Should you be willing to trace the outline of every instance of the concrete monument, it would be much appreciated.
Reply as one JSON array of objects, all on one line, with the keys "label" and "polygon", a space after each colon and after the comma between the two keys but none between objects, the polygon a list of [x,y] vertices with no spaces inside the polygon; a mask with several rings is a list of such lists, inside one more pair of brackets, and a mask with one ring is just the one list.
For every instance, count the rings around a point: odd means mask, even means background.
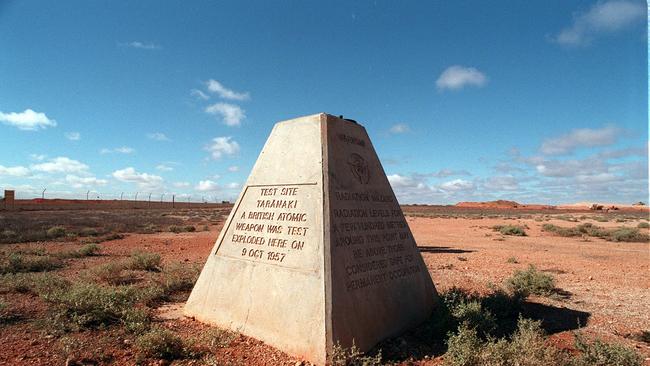
[{"label": "concrete monument", "polygon": [[364,352],[385,338],[396,335],[426,320],[432,312],[437,295],[429,274],[378,158],[364,128],[356,123],[325,114],[318,114],[276,123],[217,241],[185,306],[185,314],[204,322],[235,330],[261,340],[286,352],[323,365],[335,344],[350,348],[353,343]]}]

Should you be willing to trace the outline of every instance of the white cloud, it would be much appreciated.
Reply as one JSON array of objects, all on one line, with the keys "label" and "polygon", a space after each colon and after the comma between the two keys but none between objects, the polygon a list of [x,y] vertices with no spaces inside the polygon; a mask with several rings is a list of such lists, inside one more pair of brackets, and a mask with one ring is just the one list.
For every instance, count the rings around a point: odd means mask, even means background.
[{"label": "white cloud", "polygon": [[191,89],[190,93],[191,95],[196,97],[196,98],[204,100],[207,100],[211,97],[202,91],[197,89]]},{"label": "white cloud", "polygon": [[250,94],[247,92],[243,93],[237,92],[227,88],[222,84],[220,82],[213,79],[211,79],[206,82],[207,89],[211,92],[217,93],[220,97],[224,99],[242,101],[250,99]]},{"label": "white cloud", "polygon": [[44,163],[36,164],[31,166],[32,170],[40,171],[48,173],[77,173],[86,172],[89,167],[85,164],[67,157],[56,157]]},{"label": "white cloud", "polygon": [[211,155],[212,159],[217,160],[224,156],[229,156],[238,153],[240,149],[239,144],[230,137],[215,137],[210,144],[205,147],[205,150],[209,151]]},{"label": "white cloud", "polygon": [[407,124],[403,123],[399,123],[394,125],[390,128],[390,132],[394,134],[400,134],[405,133],[410,131],[410,127]]},{"label": "white cloud", "polygon": [[25,111],[17,113],[16,112],[4,113],[0,111],[0,122],[17,128],[23,130],[35,131],[39,129],[44,129],[48,127],[54,127],[57,125],[56,121],[47,117],[45,113],[37,112],[27,108]]},{"label": "white cloud", "polygon": [[209,114],[222,116],[221,117],[224,123],[229,126],[239,126],[242,120],[246,118],[244,110],[238,106],[233,104],[225,103],[216,103],[205,108],[205,112]]},{"label": "white cloud", "polygon": [[99,179],[91,176],[87,177],[81,177],[74,175],[66,175],[66,182],[70,184],[74,188],[79,188],[89,186],[102,186],[107,184],[107,180],[103,179]]},{"label": "white cloud", "polygon": [[137,41],[133,41],[131,42],[123,43],[119,43],[120,46],[138,49],[149,50],[157,50],[162,48],[160,46],[150,42],[148,43]]},{"label": "white cloud", "polygon": [[622,131],[621,129],[614,126],[607,126],[602,128],[596,129],[582,128],[584,129],[575,129],[568,133],[558,137],[545,140],[542,144],[540,149],[543,154],[550,155],[559,155],[568,154],[580,147],[585,147],[606,146],[615,143]]},{"label": "white cloud", "polygon": [[188,182],[174,182],[172,185],[177,188],[185,188],[190,187],[191,184]]},{"label": "white cloud", "polygon": [[152,132],[154,133],[149,133],[147,134],[147,138],[158,141],[170,141],[170,140],[164,133],[158,132]]},{"label": "white cloud", "polygon": [[426,175],[431,177],[440,178],[444,178],[452,176],[467,176],[471,175],[468,171],[464,170],[458,170],[446,169],[446,168]]},{"label": "white cloud", "polygon": [[460,179],[454,179],[456,180],[449,181],[441,184],[440,189],[448,192],[469,191],[473,190],[475,187],[474,183],[466,180]]},{"label": "white cloud", "polygon": [[235,172],[239,171],[239,167],[237,166],[230,166],[229,168],[228,166],[228,171],[231,172]]},{"label": "white cloud", "polygon": [[156,169],[162,171],[173,171],[173,168],[164,164],[160,164],[156,166]]},{"label": "white cloud", "polygon": [[218,190],[219,188],[218,184],[216,182],[209,180],[201,180],[195,187],[196,191],[207,192],[212,192]]},{"label": "white cloud", "polygon": [[81,136],[79,132],[67,132],[64,134],[67,139],[73,141],[77,141],[81,139]]},{"label": "white cloud", "polygon": [[40,161],[44,160],[47,156],[43,154],[30,154],[30,158],[33,160]]},{"label": "white cloud", "polygon": [[456,65],[446,68],[436,81],[436,85],[439,90],[443,90],[447,89],[452,90],[459,90],[466,86],[482,87],[487,83],[488,79],[484,74],[475,68]]},{"label": "white cloud", "polygon": [[7,167],[0,165],[0,176],[4,176],[23,177],[27,176],[31,173],[30,172],[29,168],[21,166]]},{"label": "white cloud", "polygon": [[491,191],[514,191],[519,189],[519,183],[517,179],[512,176],[508,175],[506,176],[496,176],[488,178],[484,184],[485,188]]},{"label": "white cloud", "polygon": [[135,150],[135,149],[125,146],[121,146],[123,147],[118,147],[113,149],[103,148],[100,151],[101,154],[119,153],[126,154],[130,154],[136,151]]},{"label": "white cloud", "polygon": [[163,178],[159,176],[151,174],[145,173],[140,173],[136,171],[133,167],[128,167],[124,169],[117,170],[112,173],[112,176],[119,181],[124,182],[131,183],[135,183],[142,188],[159,188],[163,182]]},{"label": "white cloud", "polygon": [[231,189],[237,189],[241,187],[241,184],[237,182],[232,182],[227,184],[226,188]]},{"label": "white cloud", "polygon": [[598,2],[585,12],[575,15],[573,23],[568,27],[559,32],[553,39],[559,44],[573,46],[589,44],[594,38],[600,34],[613,33],[624,29],[644,20],[646,16],[646,5],[642,2],[619,0]]}]

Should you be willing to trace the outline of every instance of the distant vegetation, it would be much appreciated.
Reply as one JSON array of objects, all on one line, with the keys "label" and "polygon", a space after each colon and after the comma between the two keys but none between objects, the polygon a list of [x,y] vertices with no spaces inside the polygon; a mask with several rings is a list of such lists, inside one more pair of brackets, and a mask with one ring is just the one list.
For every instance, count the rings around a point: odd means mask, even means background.
[{"label": "distant vegetation", "polygon": [[152,210],[108,210],[104,211],[94,210],[78,210],[65,211],[65,215],[58,211],[16,212],[8,212],[0,211],[0,243],[16,243],[46,241],[75,241],[79,238],[86,243],[95,243],[122,238],[124,233],[139,233],[148,234],[168,230],[172,232],[192,232],[196,230],[196,225],[205,226],[222,222],[229,211],[229,207],[221,209],[200,209]]},{"label": "distant vegetation", "polygon": [[569,237],[585,236],[588,237],[597,237],[608,241],[621,242],[648,242],[650,239],[647,233],[641,233],[638,228],[622,227],[611,229],[607,229],[588,223],[581,224],[575,227],[563,227],[547,223],[542,226],[542,231],[550,232],[560,236]]},{"label": "distant vegetation", "polygon": [[524,227],[515,225],[497,225],[492,227],[493,230],[499,232],[503,235],[522,236],[527,236],[526,232]]}]

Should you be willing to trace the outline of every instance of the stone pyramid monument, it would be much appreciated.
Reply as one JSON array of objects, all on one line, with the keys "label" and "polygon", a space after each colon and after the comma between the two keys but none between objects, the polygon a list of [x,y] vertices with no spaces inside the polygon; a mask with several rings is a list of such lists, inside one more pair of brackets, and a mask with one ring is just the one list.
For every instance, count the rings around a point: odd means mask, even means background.
[{"label": "stone pyramid monument", "polygon": [[185,314],[204,322],[231,329],[261,340],[286,352],[317,364],[324,364],[334,345],[350,347],[353,343],[364,352],[385,338],[396,335],[426,320],[431,314],[436,302],[436,292],[427,269],[366,131],[360,124],[325,114],[317,114],[276,123],[246,183],[215,244],[185,307]]}]

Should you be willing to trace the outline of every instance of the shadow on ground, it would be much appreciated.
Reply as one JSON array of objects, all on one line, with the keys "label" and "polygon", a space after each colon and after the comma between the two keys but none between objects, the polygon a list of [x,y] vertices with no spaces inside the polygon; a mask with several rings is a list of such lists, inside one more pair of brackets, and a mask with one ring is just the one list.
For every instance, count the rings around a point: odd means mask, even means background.
[{"label": "shadow on ground", "polygon": [[474,252],[476,251],[472,250],[459,249],[443,246],[418,246],[419,251],[423,253],[449,253],[454,254],[469,253]]}]

